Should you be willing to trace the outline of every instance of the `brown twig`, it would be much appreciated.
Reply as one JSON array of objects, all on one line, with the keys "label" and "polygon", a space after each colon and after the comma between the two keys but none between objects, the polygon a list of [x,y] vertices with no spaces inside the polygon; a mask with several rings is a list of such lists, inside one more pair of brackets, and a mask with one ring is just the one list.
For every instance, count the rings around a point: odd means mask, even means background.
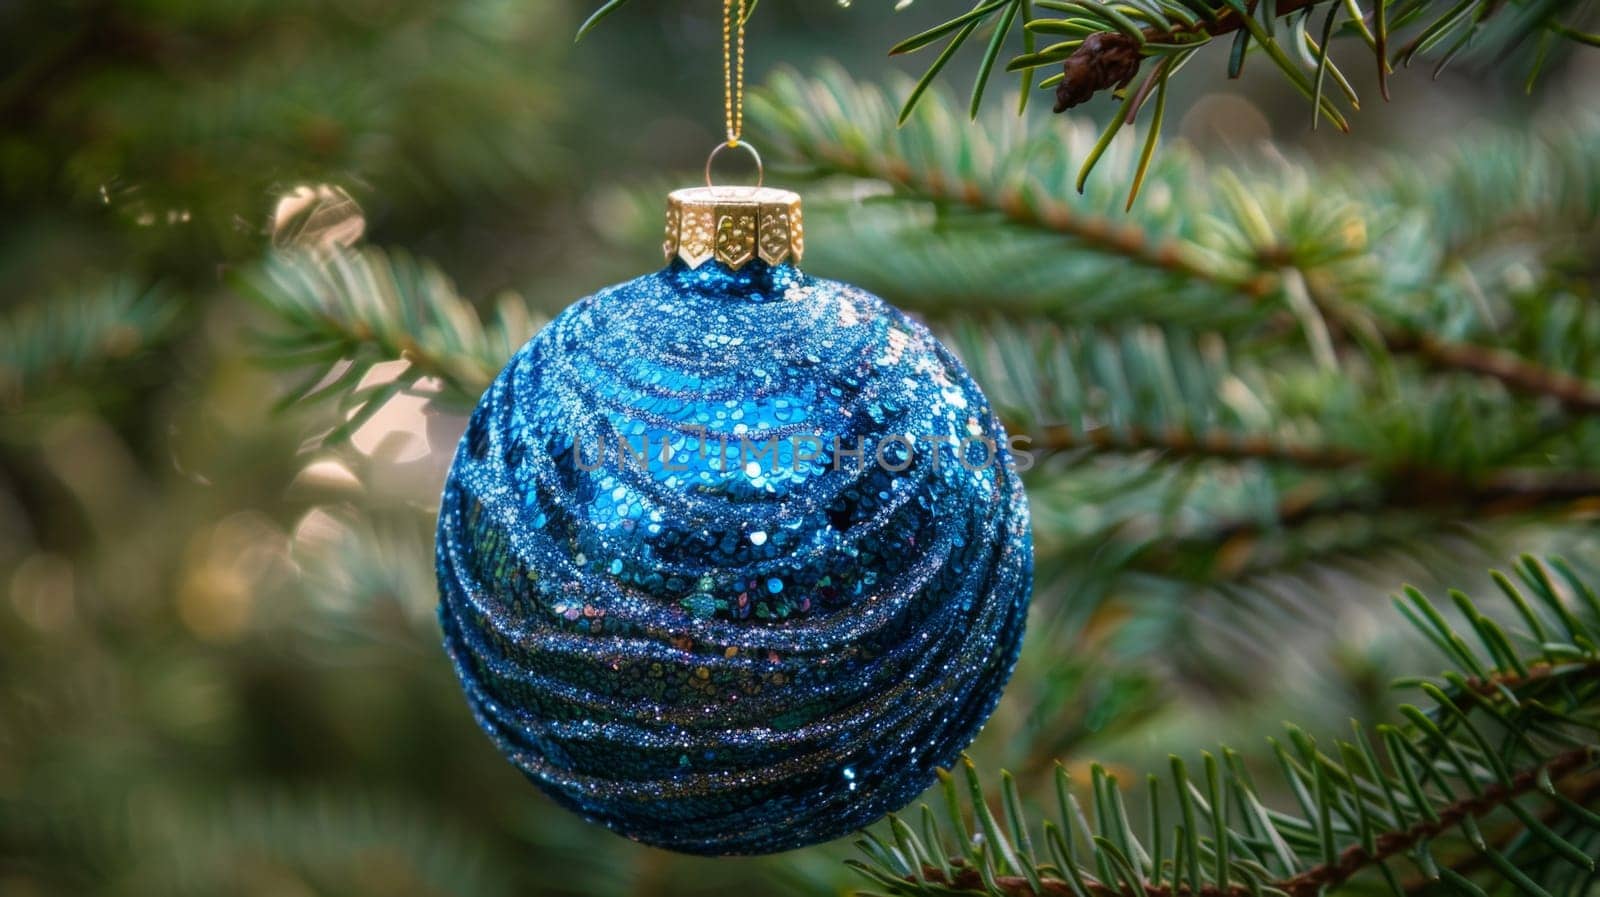
[{"label": "brown twig", "polygon": [[1415,356],[1437,370],[1475,374],[1495,380],[1514,393],[1552,399],[1566,411],[1581,414],[1600,414],[1600,385],[1566,373],[1550,369],[1516,354],[1497,348],[1441,339],[1430,333],[1399,324],[1376,325],[1362,320],[1351,308],[1327,295],[1313,283],[1307,282],[1307,294],[1316,309],[1340,335],[1353,330],[1367,332],[1390,353]]},{"label": "brown twig", "polygon": [[[1379,509],[1454,509],[1501,516],[1552,505],[1563,505],[1600,498],[1600,477],[1579,472],[1501,471],[1476,482],[1427,470],[1401,468],[1390,473],[1375,496],[1340,496],[1328,502],[1325,496],[1307,495],[1292,497],[1283,503],[1271,526],[1288,528],[1318,517],[1355,512],[1367,513]],[[1266,527],[1254,520],[1222,527],[1208,535],[1206,542],[1262,532]]]},{"label": "brown twig", "polygon": [[1241,281],[1216,272],[1197,260],[1182,241],[1156,236],[1142,228],[1119,219],[1074,210],[1069,204],[1047,197],[1026,198],[1020,190],[1010,189],[998,197],[987,196],[981,186],[971,181],[951,182],[936,170],[914,168],[906,160],[895,158],[880,163],[840,144],[819,144],[811,146],[810,153],[840,174],[882,179],[933,200],[957,203],[981,211],[997,212],[1016,225],[1060,234],[1150,268],[1178,273],[1190,278],[1234,290],[1254,299],[1267,294],[1271,282],[1266,278],[1252,278]]},{"label": "brown twig", "polygon": [[[1569,795],[1571,800],[1582,806],[1591,806],[1600,796],[1600,777],[1593,773],[1575,777],[1576,789]],[[1480,850],[1469,854],[1460,861],[1449,865],[1450,869],[1463,876],[1470,875],[1489,864],[1488,855]],[[1511,843],[1525,834],[1527,827],[1518,823],[1507,826],[1491,843],[1496,851],[1504,852]],[[1420,876],[1402,885],[1407,895],[1424,895],[1438,886],[1438,880]],[[1561,806],[1553,806],[1540,815],[1540,821],[1547,826],[1554,825],[1565,812]]]},{"label": "brown twig", "polygon": [[1600,476],[1575,471],[1502,471],[1475,481],[1430,470],[1403,467],[1388,471],[1375,491],[1355,494],[1336,494],[1328,482],[1284,497],[1270,520],[1244,519],[1225,521],[1194,535],[1151,543],[1135,561],[1141,569],[1169,575],[1181,570],[1184,559],[1199,549],[1235,574],[1248,563],[1260,538],[1274,531],[1294,528],[1346,514],[1360,514],[1369,519],[1378,511],[1403,509],[1490,517],[1526,513],[1542,508],[1587,507],[1600,501]]},{"label": "brown twig", "polygon": [[1341,469],[1360,466],[1369,460],[1359,453],[1343,449],[1301,446],[1275,441],[1259,435],[1239,435],[1223,431],[1200,432],[1175,428],[1159,431],[1153,431],[1135,426],[1086,429],[1060,424],[1042,427],[1035,435],[1032,449],[1045,453],[1056,453],[1084,449],[1123,453],[1158,452],[1170,457],[1207,458],[1238,461],[1253,460],[1284,463],[1311,469]]},{"label": "brown twig", "polygon": [[1566,410],[1586,414],[1600,413],[1600,387],[1581,378],[1548,369],[1509,352],[1468,344],[1445,341],[1426,333],[1392,334],[1385,340],[1392,352],[1413,352],[1436,368],[1474,373],[1499,381],[1513,392],[1552,398]]},{"label": "brown twig", "polygon": [[[1480,699],[1493,699],[1501,697],[1503,689],[1521,689],[1556,677],[1557,665],[1547,662],[1527,665],[1527,673],[1521,674],[1511,671],[1500,671],[1485,678],[1476,676],[1464,679],[1463,687],[1472,694],[1462,694],[1456,704],[1463,710]],[[1600,676],[1600,660],[1589,658],[1565,662],[1560,665],[1573,671],[1571,675],[1577,682]]]}]

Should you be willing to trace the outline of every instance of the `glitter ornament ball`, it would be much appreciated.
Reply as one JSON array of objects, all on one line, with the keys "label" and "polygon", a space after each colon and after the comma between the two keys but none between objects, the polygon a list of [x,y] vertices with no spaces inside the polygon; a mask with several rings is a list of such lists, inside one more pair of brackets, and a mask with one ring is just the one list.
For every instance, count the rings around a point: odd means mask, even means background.
[{"label": "glitter ornament ball", "polygon": [[519,351],[479,401],[446,482],[436,539],[444,640],[475,716],[503,753],[555,802],[630,838],[671,850],[712,855],[774,852],[841,837],[912,801],[969,744],[995,706],[1017,658],[1031,586],[1032,548],[1027,507],[1006,435],[960,362],[921,325],[863,290],[801,273],[799,198],[783,190],[718,187],[675,192],[668,215],[667,268],[578,300]]}]

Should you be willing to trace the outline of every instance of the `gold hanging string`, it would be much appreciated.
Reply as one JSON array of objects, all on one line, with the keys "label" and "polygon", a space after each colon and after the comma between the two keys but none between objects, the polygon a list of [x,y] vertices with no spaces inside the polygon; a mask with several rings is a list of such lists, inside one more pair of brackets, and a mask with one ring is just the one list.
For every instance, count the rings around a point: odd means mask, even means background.
[{"label": "gold hanging string", "polygon": [[747,0],[723,0],[723,58],[725,97],[725,118],[727,146],[739,145],[742,131],[744,88],[744,61],[745,21],[747,13]]},{"label": "gold hanging string", "polygon": [[751,155],[755,163],[757,172],[756,187],[760,187],[764,180],[764,170],[760,156],[754,147],[742,139],[744,89],[745,23],[756,0],[723,0],[723,52],[725,125],[726,139],[715,146],[707,158],[705,176],[707,187],[713,187],[711,166],[719,152],[727,148],[741,148]]}]

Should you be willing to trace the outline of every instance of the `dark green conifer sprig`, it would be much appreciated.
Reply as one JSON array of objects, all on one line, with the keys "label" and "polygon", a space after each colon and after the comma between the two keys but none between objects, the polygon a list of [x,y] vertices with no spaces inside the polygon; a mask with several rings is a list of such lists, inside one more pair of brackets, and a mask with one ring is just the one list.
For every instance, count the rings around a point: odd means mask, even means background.
[{"label": "dark green conifer sprig", "polygon": [[177,318],[178,307],[173,298],[158,289],[143,289],[131,279],[120,279],[63,292],[46,299],[12,308],[0,320],[0,409],[14,410],[39,398],[40,393],[67,380],[80,379],[106,365],[132,357],[165,336]]},{"label": "dark green conifer sprig", "polygon": [[[1546,896],[1583,894],[1593,877],[1600,846],[1600,603],[1591,584],[1564,562],[1522,559],[1513,579],[1495,574],[1506,601],[1495,615],[1458,591],[1450,594],[1458,625],[1420,592],[1410,589],[1395,602],[1400,613],[1445,655],[1450,667],[1438,676],[1401,682],[1418,693],[1417,703],[1400,706],[1397,721],[1321,744],[1294,725],[1270,747],[1279,772],[1269,778],[1228,747],[1205,755],[1198,770],[1175,756],[1166,775],[1149,775],[1142,799],[1124,792],[1116,776],[1095,765],[1083,789],[1058,765],[1053,813],[1039,825],[1030,821],[1014,778],[1002,772],[998,792],[989,792],[971,760],[943,778],[944,807],[897,816],[859,842],[867,860],[854,864],[878,887],[895,894],[1060,895],[1064,897],[1307,897],[1348,891],[1409,897],[1419,893]],[[1276,807],[1264,784],[1285,793],[1294,810]]]},{"label": "dark green conifer sprig", "polygon": [[[343,421],[322,439],[333,444],[348,437],[396,395],[420,388],[451,407],[469,409],[520,343],[540,326],[519,296],[504,294],[487,323],[438,268],[402,253],[367,248],[359,250],[288,250],[271,254],[262,266],[236,278],[237,290],[271,314],[267,327],[256,334],[263,362],[300,373],[302,379],[285,393],[279,405],[335,403]],[[403,360],[407,366],[397,375],[362,384],[376,364]]]},{"label": "dark green conifer sprig", "polygon": [[[1600,220],[1600,130],[1584,123],[1542,139],[1489,137],[1438,163],[1386,162],[1378,176],[1326,171],[1315,184],[1297,166],[1266,173],[1248,190],[1231,171],[1206,168],[1185,153],[1174,153],[1150,171],[1151,202],[1125,216],[1114,212],[1118,190],[1099,185],[1074,198],[1059,162],[1093,136],[1082,124],[1035,128],[1024,122],[967,130],[943,97],[931,97],[911,125],[898,129],[884,94],[832,68],[812,80],[782,75],[751,99],[751,111],[784,154],[818,173],[882,181],[894,191],[855,236],[877,242],[876,271],[844,272],[888,291],[937,300],[936,313],[975,305],[960,284],[988,275],[960,276],[983,245],[1016,275],[983,296],[982,307],[1020,316],[1042,315],[1073,326],[1116,321],[1159,322],[1227,334],[1230,343],[1259,351],[1277,341],[1331,370],[1355,353],[1383,362],[1411,359],[1437,371],[1494,381],[1506,389],[1586,415],[1595,409],[1589,328],[1567,331],[1593,274],[1565,262]],[[1105,161],[1123,174],[1140,164],[1131,155],[1112,153]],[[1509,251],[1527,263],[1509,276],[1495,261]],[[1459,183],[1460,190],[1419,194],[1415,183]],[[1443,251],[1428,248],[1438,233],[1455,234]],[[923,207],[937,210],[932,231]],[[1538,187],[1518,187],[1517,172]]]},{"label": "dark green conifer sprig", "polygon": [[[1396,65],[1407,69],[1415,62],[1432,62],[1434,76],[1462,56],[1475,56],[1502,67],[1513,52],[1528,47],[1520,74],[1530,89],[1558,43],[1600,46],[1600,34],[1586,32],[1589,5],[1581,0],[1358,0],[976,0],[969,9],[894,45],[890,55],[940,48],[923,75],[906,90],[896,120],[904,125],[953,57],[976,38],[982,49],[966,112],[976,120],[993,73],[1019,35],[1020,49],[1002,67],[1021,76],[1019,110],[1027,104],[1034,71],[1060,65],[1063,71],[1042,80],[1037,87],[1055,90],[1057,113],[1084,103],[1107,90],[1120,102],[1088,152],[1075,156],[1079,192],[1115,136],[1150,108],[1128,199],[1131,207],[1159,142],[1169,82],[1191,61],[1197,50],[1221,39],[1232,43],[1225,75],[1237,79],[1251,54],[1261,56],[1312,105],[1312,128],[1322,119],[1348,132],[1347,111],[1359,111],[1360,97],[1333,54],[1335,42],[1360,44],[1376,70],[1383,98],[1389,98],[1388,79]],[[627,1],[608,0],[583,24],[580,37]]]}]

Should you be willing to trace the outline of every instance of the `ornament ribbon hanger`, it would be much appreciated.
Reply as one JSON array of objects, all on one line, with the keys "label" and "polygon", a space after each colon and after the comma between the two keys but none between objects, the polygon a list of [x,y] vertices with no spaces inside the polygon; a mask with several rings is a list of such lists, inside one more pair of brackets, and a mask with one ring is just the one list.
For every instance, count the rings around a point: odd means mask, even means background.
[{"label": "ornament ribbon hanger", "polygon": [[[680,260],[692,269],[713,260],[734,271],[755,260],[774,266],[793,261],[797,265],[803,253],[803,229],[799,195],[791,191],[764,187],[764,166],[759,152],[742,137],[745,87],[745,26],[757,0],[722,0],[723,26],[722,46],[724,134],[706,157],[703,186],[680,189],[669,194],[662,251],[669,261]],[[757,171],[754,181],[719,186],[713,182],[713,166],[718,155],[728,148],[742,149],[752,157]]]},{"label": "ornament ribbon hanger", "polygon": [[725,141],[714,147],[708,157],[705,168],[706,187],[712,187],[712,164],[719,153],[726,148],[743,148],[753,157],[757,170],[756,188],[761,187],[764,182],[764,166],[757,150],[742,137],[744,90],[745,25],[749,12],[749,0],[723,0],[722,50],[724,82]]}]

